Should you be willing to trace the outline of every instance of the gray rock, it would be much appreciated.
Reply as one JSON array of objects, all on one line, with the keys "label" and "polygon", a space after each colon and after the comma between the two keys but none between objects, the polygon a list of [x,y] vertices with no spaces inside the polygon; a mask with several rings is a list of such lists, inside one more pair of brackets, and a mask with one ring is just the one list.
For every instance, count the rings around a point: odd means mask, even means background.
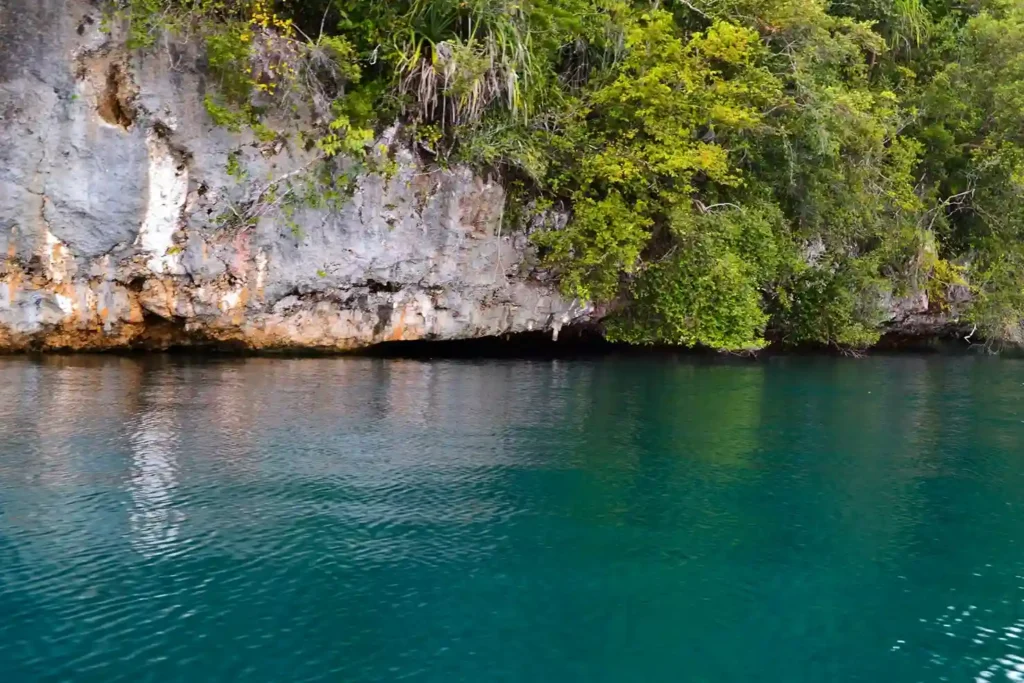
[{"label": "gray rock", "polygon": [[[208,85],[193,47],[164,44],[147,54],[127,53],[117,32],[101,33],[99,9],[87,0],[2,0],[0,14],[0,247],[6,259],[0,267],[0,349],[156,347],[185,343],[231,342],[254,348],[313,348],[342,351],[389,340],[462,338],[559,328],[594,316],[593,307],[564,299],[550,280],[534,269],[536,256],[524,235],[500,234],[504,192],[500,184],[463,168],[445,171],[422,164],[407,149],[396,152],[397,173],[360,175],[351,197],[336,211],[303,209],[287,220],[278,210],[267,211],[251,224],[226,219],[245,211],[273,178],[301,178],[312,157],[290,144],[270,146],[214,126],[202,104]],[[231,157],[246,171],[242,181],[227,172]]]}]

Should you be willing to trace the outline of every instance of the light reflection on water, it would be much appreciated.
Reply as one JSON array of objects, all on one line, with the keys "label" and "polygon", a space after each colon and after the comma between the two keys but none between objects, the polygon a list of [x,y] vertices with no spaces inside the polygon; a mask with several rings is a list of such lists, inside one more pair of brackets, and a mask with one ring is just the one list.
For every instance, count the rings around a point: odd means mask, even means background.
[{"label": "light reflection on water", "polygon": [[129,518],[132,543],[136,550],[147,557],[156,556],[169,549],[179,536],[182,513],[174,508],[173,496],[177,487],[177,434],[182,427],[175,424],[173,411],[166,406],[161,406],[157,397],[154,406],[141,413],[131,428],[129,438],[132,456],[129,485],[133,508]]}]

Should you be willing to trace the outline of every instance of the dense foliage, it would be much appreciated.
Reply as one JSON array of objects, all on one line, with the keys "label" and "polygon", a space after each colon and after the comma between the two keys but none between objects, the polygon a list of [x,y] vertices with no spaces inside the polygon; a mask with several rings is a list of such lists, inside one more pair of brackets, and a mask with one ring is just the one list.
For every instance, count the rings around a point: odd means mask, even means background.
[{"label": "dense foliage", "polygon": [[1024,0],[850,0],[269,0],[118,0],[117,15],[129,22],[133,43],[150,48],[168,31],[201,38],[222,87],[206,101],[212,116],[226,126],[250,125],[267,137],[263,108],[285,104],[310,110],[316,123],[303,134],[325,154],[365,155],[374,131],[399,119],[422,153],[439,163],[468,162],[501,173],[510,189],[509,217],[564,209],[572,216],[564,229],[535,232],[535,239],[570,296],[619,302],[608,335],[637,343],[663,342],[737,350],[759,348],[769,335],[789,344],[818,343],[857,348],[876,341],[891,300],[925,291],[935,311],[969,298],[968,316],[989,340],[1020,337],[1024,296]]}]

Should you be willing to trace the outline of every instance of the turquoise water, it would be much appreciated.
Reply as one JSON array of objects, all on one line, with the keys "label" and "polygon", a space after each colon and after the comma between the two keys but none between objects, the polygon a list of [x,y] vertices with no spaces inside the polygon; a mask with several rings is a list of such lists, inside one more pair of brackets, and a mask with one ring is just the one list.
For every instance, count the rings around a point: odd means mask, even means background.
[{"label": "turquoise water", "polygon": [[773,359],[754,363],[650,360],[431,362],[365,359],[225,360],[86,357],[0,360],[0,681],[387,681],[474,682],[963,681],[1024,680],[1024,362],[982,358]]}]

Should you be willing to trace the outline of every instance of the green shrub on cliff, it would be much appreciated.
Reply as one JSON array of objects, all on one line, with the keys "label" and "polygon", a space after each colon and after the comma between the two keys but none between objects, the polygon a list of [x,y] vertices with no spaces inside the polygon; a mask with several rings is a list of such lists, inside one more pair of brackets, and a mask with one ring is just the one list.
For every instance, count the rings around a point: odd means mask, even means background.
[{"label": "green shrub on cliff", "polygon": [[953,283],[973,290],[969,316],[990,340],[1019,334],[1024,299],[1024,0],[983,0],[966,6],[943,0],[688,0],[116,0],[114,14],[128,22],[132,45],[154,50],[166,31],[201,40],[220,86],[206,106],[224,126],[260,126],[266,106],[299,108],[313,113],[304,135],[326,156],[363,154],[377,129],[400,119],[415,147],[441,165],[461,161],[502,174],[519,204],[567,207],[571,218],[564,229],[534,235],[544,257],[570,296],[617,302],[608,334],[630,342],[699,345],[732,350],[756,349],[771,339],[859,348],[878,340],[889,300],[926,291],[936,309],[950,310],[944,294]]}]

